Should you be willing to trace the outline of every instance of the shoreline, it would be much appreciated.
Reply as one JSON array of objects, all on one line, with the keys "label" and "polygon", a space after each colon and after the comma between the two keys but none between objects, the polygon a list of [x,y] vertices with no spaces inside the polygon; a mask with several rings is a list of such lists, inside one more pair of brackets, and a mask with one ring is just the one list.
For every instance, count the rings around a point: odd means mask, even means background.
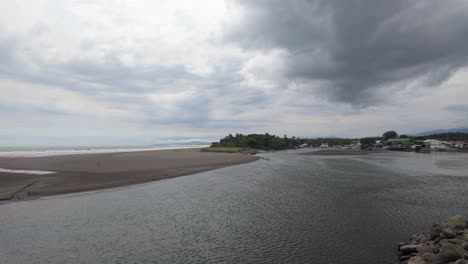
[{"label": "shoreline", "polygon": [[390,151],[384,150],[358,150],[338,149],[328,149],[326,150],[322,150],[310,152],[302,153],[300,154],[304,155],[308,155],[327,156],[336,156],[361,155],[365,155],[383,153],[387,153]]},{"label": "shoreline", "polygon": [[213,153],[201,152],[200,149],[190,148],[188,149],[177,149],[131,152],[124,152],[85,154],[56,156],[30,157],[0,157],[0,168],[15,170],[29,170],[54,171],[54,174],[40,175],[0,172],[0,202],[6,202],[21,200],[30,200],[48,196],[52,196],[123,187],[193,174],[235,165],[256,161],[258,158],[250,155],[242,154]]}]

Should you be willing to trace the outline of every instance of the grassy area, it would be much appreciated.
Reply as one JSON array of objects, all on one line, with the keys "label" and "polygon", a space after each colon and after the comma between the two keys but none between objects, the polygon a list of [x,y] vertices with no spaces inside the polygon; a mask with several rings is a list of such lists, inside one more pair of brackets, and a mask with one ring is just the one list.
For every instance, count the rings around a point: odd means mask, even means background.
[{"label": "grassy area", "polygon": [[250,150],[249,148],[231,147],[205,147],[207,148],[202,148],[201,151],[206,152],[215,152],[232,153],[237,153]]}]

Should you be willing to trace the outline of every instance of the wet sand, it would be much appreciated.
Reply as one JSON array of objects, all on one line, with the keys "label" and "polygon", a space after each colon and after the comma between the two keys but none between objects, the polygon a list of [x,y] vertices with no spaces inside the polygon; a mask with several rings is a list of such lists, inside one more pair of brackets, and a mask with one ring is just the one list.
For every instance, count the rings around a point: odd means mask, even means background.
[{"label": "wet sand", "polygon": [[240,154],[214,153],[202,152],[198,149],[179,149],[175,150],[166,150],[114,153],[86,154],[58,156],[36,157],[18,157],[12,158],[0,157],[0,168],[20,170],[30,170],[53,171],[57,173],[44,175],[35,175],[0,172],[0,200],[8,200],[31,199],[45,196],[117,187],[159,180],[196,173],[257,160],[255,156]]},{"label": "wet sand", "polygon": [[328,150],[323,150],[311,152],[303,153],[303,155],[318,155],[329,156],[354,155],[364,155],[382,153],[386,153],[389,151],[385,150],[357,150],[337,149],[326,149]]}]

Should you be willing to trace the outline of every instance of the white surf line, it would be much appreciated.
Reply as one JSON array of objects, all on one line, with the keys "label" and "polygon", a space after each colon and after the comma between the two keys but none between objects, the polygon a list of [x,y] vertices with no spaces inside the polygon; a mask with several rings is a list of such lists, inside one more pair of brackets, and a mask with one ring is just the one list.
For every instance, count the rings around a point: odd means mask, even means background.
[{"label": "white surf line", "polygon": [[208,146],[210,145],[188,145],[186,146],[174,146],[164,147],[132,148],[127,148],[105,149],[91,149],[69,150],[45,150],[39,151],[35,150],[27,151],[0,151],[0,157],[14,158],[29,157],[37,157],[60,156],[70,155],[93,154],[121,153],[130,152],[150,151],[163,150],[172,150],[181,149],[200,148]]},{"label": "white surf line", "polygon": [[30,170],[18,170],[6,169],[0,168],[0,172],[12,173],[25,174],[43,175],[52,174],[57,172],[48,171]]}]

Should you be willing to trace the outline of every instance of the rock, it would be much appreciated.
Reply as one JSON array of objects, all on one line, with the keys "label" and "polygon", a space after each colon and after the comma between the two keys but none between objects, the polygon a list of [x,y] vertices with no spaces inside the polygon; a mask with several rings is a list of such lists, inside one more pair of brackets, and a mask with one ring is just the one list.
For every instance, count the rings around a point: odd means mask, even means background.
[{"label": "rock", "polygon": [[465,234],[464,236],[464,240],[467,241],[468,241],[468,234]]},{"label": "rock", "polygon": [[420,246],[418,245],[404,245],[399,248],[401,249],[399,249],[403,256],[404,255],[408,255],[412,253],[417,253],[417,248]]},{"label": "rock", "polygon": [[465,254],[468,254],[468,251],[467,251],[463,248],[460,246],[458,247],[457,247],[455,251],[459,254],[460,258],[463,258]]},{"label": "rock", "polygon": [[448,226],[454,229],[465,229],[466,225],[466,222],[464,217],[460,215],[455,215],[457,216],[453,216],[449,218],[448,219]]},{"label": "rock", "polygon": [[408,262],[408,264],[426,264],[426,261],[420,256],[413,256],[415,257],[411,257]]},{"label": "rock", "polygon": [[446,244],[443,244],[441,249],[438,255],[437,256],[437,260],[442,263],[446,263],[448,262],[455,261],[461,258],[461,257],[457,251],[457,247],[455,245],[448,243],[444,243]]},{"label": "rock", "polygon": [[443,235],[447,238],[449,239],[454,238],[456,237],[456,233],[450,228],[444,228],[442,231]]},{"label": "rock", "polygon": [[427,252],[428,253],[433,253],[433,248],[429,246],[424,245],[420,245],[417,249],[417,251],[419,254],[420,255],[421,255]]},{"label": "rock", "polygon": [[462,259],[460,259],[456,261],[455,260],[454,264],[468,264],[468,260]]},{"label": "rock", "polygon": [[456,244],[461,245],[464,241],[460,239],[449,239],[446,241],[452,244]]},{"label": "rock", "polygon": [[427,262],[432,262],[435,258],[436,255],[432,253],[426,252],[422,254],[422,258]]},{"label": "rock", "polygon": [[462,245],[462,247],[466,250],[468,250],[468,242],[463,242]]},{"label": "rock", "polygon": [[420,243],[426,243],[430,241],[430,238],[426,236],[422,238],[421,237]]},{"label": "rock", "polygon": [[429,235],[430,235],[430,239],[433,240],[439,237],[439,236],[442,232],[442,227],[439,225],[436,224],[431,227]]}]

